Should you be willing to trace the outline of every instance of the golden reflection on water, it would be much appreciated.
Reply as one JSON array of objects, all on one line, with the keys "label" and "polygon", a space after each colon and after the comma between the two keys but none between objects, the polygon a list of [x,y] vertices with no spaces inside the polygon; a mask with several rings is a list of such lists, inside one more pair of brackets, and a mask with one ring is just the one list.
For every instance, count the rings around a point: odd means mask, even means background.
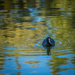
[{"label": "golden reflection on water", "polygon": [[[74,61],[75,55],[74,57],[75,51],[75,45],[74,47],[75,40],[75,36],[74,16],[74,10],[73,5],[74,7],[74,2],[72,1],[68,1],[67,3],[67,0],[61,1],[40,0],[22,0],[16,1],[18,0],[12,1],[14,0],[7,0],[3,1],[1,0],[0,3],[2,3],[0,6],[3,8],[0,8],[0,70],[4,71],[8,68],[4,66],[7,65],[10,69],[13,66],[9,67],[9,66],[11,61],[16,63],[12,63],[11,66],[12,64],[14,66],[16,70],[22,69],[23,71],[18,72],[15,74],[20,75],[24,72],[24,69],[27,70],[28,75],[29,74],[33,73],[37,74],[43,72],[41,73],[47,74],[49,71],[49,75],[51,74],[56,75],[61,72],[65,72],[68,74],[70,74],[66,72],[68,71],[71,73],[72,70],[74,73],[75,67],[74,68],[75,63],[75,59]],[[55,41],[56,44],[54,49],[51,49],[51,56],[50,54],[48,58],[47,55],[46,49],[43,48],[41,44],[43,40],[44,39],[49,36],[52,37]],[[30,71],[28,72],[29,69],[32,70],[31,66],[32,67],[34,68],[33,71]],[[38,69],[39,66],[41,70],[41,72],[38,70],[34,70],[37,69]],[[42,69],[46,68],[48,69],[45,71]],[[13,72],[9,74],[14,74],[14,72],[12,71]],[[69,67],[70,64],[73,67]],[[25,75],[26,71],[24,74],[21,75]],[[49,69],[46,67],[50,67]],[[29,68],[26,67],[30,66],[29,67]],[[0,74],[5,74],[3,73],[2,73]],[[14,70],[12,69],[11,69],[10,70]],[[70,2],[70,6],[69,4]],[[8,61],[8,65],[7,63]],[[64,69],[63,67],[64,65]],[[35,60],[32,60],[33,59]],[[41,67],[42,65],[42,68]]]}]

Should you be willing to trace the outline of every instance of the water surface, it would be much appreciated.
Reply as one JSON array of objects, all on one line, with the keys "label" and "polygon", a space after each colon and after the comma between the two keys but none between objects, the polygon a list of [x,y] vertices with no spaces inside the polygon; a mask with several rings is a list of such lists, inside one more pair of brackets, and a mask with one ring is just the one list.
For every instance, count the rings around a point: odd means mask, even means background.
[{"label": "water surface", "polygon": [[[74,10],[73,5],[74,7],[73,1],[69,1],[65,0],[64,2],[62,1],[40,0],[10,0],[1,0],[0,3],[0,42],[0,74],[3,75],[42,75],[74,75],[75,73],[75,34],[75,28],[74,21],[75,17],[74,14]],[[42,46],[42,42],[44,39],[48,37],[48,36],[54,39],[55,41],[55,47],[51,49],[51,55],[47,55],[47,49]],[[70,6],[69,4],[70,2]]]}]

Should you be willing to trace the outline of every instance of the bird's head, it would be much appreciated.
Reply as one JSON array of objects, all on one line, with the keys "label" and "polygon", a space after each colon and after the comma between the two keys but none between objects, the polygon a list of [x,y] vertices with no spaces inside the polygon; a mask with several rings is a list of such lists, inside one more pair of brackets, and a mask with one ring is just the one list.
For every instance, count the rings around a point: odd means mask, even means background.
[{"label": "bird's head", "polygon": [[52,40],[49,36],[47,39],[47,41],[52,47],[53,45],[53,38]]}]

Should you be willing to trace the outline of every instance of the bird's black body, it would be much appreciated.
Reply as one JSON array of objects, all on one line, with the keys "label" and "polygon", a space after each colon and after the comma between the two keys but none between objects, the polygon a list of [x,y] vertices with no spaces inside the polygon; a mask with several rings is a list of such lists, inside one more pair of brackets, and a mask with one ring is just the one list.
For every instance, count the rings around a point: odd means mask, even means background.
[{"label": "bird's black body", "polygon": [[44,39],[42,43],[43,47],[46,47],[47,49],[47,54],[48,56],[50,52],[51,55],[50,48],[51,50],[51,47],[55,46],[55,42],[52,38],[48,37],[45,39]]},{"label": "bird's black body", "polygon": [[45,39],[44,40],[42,44],[44,47],[50,47],[55,46],[55,42],[52,38],[48,37]]}]

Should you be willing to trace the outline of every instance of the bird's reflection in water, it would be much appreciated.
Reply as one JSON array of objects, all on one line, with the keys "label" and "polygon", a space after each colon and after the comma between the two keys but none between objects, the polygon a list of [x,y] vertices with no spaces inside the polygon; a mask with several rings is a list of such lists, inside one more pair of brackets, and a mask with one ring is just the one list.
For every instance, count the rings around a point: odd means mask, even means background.
[{"label": "bird's reflection in water", "polygon": [[49,47],[47,47],[47,55],[51,55],[51,48]]}]

